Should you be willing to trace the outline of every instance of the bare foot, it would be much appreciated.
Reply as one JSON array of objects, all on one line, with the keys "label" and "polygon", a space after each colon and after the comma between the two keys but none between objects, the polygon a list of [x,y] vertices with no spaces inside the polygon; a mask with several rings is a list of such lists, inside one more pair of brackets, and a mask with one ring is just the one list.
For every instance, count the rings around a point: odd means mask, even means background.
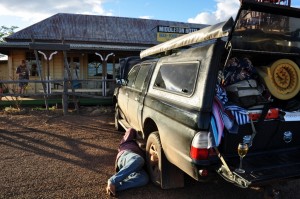
[{"label": "bare foot", "polygon": [[116,190],[115,185],[111,184],[113,183],[108,182],[108,184],[106,188],[106,190],[107,194],[111,195],[111,193],[114,197],[116,194]]}]

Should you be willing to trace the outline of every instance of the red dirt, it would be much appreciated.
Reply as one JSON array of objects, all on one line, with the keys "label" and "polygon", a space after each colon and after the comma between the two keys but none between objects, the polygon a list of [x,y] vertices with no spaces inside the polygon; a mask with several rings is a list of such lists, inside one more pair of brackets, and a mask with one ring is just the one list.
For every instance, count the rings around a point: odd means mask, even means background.
[{"label": "red dirt", "polygon": [[[66,116],[62,116],[61,110],[53,111],[48,115],[43,111],[26,111],[22,114],[6,114],[0,111],[0,149],[1,153],[0,160],[0,198],[97,198],[109,198],[105,193],[105,188],[107,180],[114,172],[114,161],[117,150],[118,144],[123,134],[114,130],[113,117],[113,107],[99,109],[96,115],[93,109],[85,108],[79,115],[73,114]],[[174,199],[191,198],[263,198],[263,192],[251,189],[243,189],[236,187],[220,178],[213,182],[199,183],[187,177],[185,188],[180,189],[164,190],[154,186],[150,183],[144,187],[129,190],[118,193],[117,198],[141,198],[145,199],[158,198]],[[293,198],[300,193],[298,188],[300,184],[298,180],[279,186],[282,190],[282,198]]]}]

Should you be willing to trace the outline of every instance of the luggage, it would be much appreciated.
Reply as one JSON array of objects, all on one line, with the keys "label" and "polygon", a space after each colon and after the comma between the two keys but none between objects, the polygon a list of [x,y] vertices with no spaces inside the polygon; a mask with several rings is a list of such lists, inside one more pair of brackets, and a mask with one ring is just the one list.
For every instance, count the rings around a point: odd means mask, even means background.
[{"label": "luggage", "polygon": [[243,80],[230,85],[225,88],[227,93],[228,100],[242,107],[246,108],[266,102],[266,101],[262,96],[263,89],[258,86],[257,81],[253,79],[248,79],[250,80]]}]

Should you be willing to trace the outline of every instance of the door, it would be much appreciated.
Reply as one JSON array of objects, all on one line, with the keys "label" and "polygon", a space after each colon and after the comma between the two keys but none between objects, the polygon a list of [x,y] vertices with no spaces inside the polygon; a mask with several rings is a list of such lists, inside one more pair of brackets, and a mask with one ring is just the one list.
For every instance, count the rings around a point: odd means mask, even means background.
[{"label": "door", "polygon": [[133,87],[129,90],[128,91],[129,95],[128,96],[128,102],[127,106],[128,114],[130,123],[133,128],[140,129],[141,121],[141,117],[143,106],[144,99],[149,79],[147,81],[146,78],[150,76],[149,72],[151,68],[151,64],[141,64],[140,68],[136,77],[134,83]]},{"label": "door", "polygon": [[79,80],[81,79],[81,75],[80,58],[79,56],[72,55],[67,58],[69,66],[70,73],[72,80],[72,87],[75,88],[80,88],[82,87],[82,83]]},{"label": "door", "polygon": [[132,112],[128,112],[128,98],[131,97],[132,89],[134,89],[134,82],[138,73],[138,72],[140,68],[140,64],[136,65],[130,70],[128,74],[127,81],[126,85],[121,86],[119,90],[118,97],[118,104],[121,111],[124,114],[125,118],[130,125],[129,114]]}]

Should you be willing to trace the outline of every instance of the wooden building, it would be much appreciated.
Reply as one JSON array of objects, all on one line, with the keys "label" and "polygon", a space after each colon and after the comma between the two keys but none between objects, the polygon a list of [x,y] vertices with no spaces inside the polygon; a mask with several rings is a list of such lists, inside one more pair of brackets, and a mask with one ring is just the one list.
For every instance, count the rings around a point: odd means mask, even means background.
[{"label": "wooden building", "polygon": [[[0,43],[0,53],[8,55],[8,59],[5,65],[1,64],[1,73],[0,80],[18,80],[15,71],[21,60],[26,60],[27,66],[31,73],[30,80],[39,80],[39,75],[36,66],[40,64],[42,74],[52,80],[62,80],[65,75],[63,51],[55,49],[38,49],[38,60],[37,62],[33,49],[29,46],[34,42],[40,44],[65,44],[69,46],[66,57],[70,68],[73,80],[78,80],[81,89],[97,89],[101,87],[102,72],[106,75],[106,68],[108,79],[113,79],[118,68],[118,62],[120,58],[139,55],[140,51],[157,44],[180,35],[195,31],[205,27],[205,25],[168,21],[118,17],[59,13],[19,31],[5,38],[6,42]],[[31,82],[27,92],[34,93],[41,91],[42,87],[40,83]],[[52,92],[56,89],[60,89],[60,82],[51,85]],[[104,65],[108,66],[102,67]]]}]

